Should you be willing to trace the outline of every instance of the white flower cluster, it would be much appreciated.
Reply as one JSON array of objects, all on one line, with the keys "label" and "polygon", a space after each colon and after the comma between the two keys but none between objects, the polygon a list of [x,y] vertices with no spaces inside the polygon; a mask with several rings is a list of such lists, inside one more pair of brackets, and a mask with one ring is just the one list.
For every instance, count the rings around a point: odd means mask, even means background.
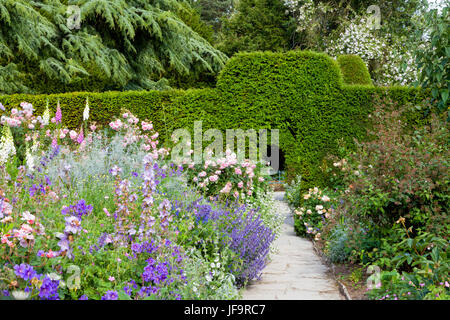
[{"label": "white flower cluster", "polygon": [[[372,28],[366,17],[360,17],[348,24],[343,32],[339,34],[336,40],[329,41],[326,51],[332,56],[337,56],[343,54],[352,54],[359,55],[367,65],[372,61],[376,61],[379,66],[376,71],[377,76],[374,80],[377,85],[389,85],[398,84],[405,85],[414,81],[417,77],[417,73],[413,59],[412,54],[404,49],[401,44],[394,41],[394,45],[390,45],[392,36],[388,33],[382,34],[376,34]],[[407,67],[402,71],[402,63]]]},{"label": "white flower cluster", "polygon": [[85,108],[83,112],[83,121],[87,121],[89,118],[89,114],[90,110],[88,100],[88,98],[86,98],[86,104]]},{"label": "white flower cluster", "polygon": [[4,125],[3,130],[3,134],[1,138],[0,139],[0,166],[2,166],[6,163],[10,156],[14,156],[16,153],[16,149],[15,149],[13,137],[10,129],[8,125]]},{"label": "white flower cluster", "polygon": [[26,149],[26,165],[27,167],[31,172],[34,168],[34,164],[35,164],[33,155],[32,154],[30,151],[30,149],[27,144]]},{"label": "white flower cluster", "polygon": [[50,118],[50,114],[48,100],[47,102],[46,108],[45,110],[42,117],[42,124],[45,126],[49,124]]},{"label": "white flower cluster", "polygon": [[370,28],[370,26],[364,17],[356,21],[351,22],[339,36],[337,40],[332,40],[327,47],[327,52],[333,55],[346,54],[355,54],[360,56],[365,61],[377,59],[382,59],[384,54],[384,49],[388,48],[386,38],[376,37]]},{"label": "white flower cluster", "polygon": [[[384,81],[378,81],[383,85],[398,84],[403,85],[407,85],[412,83],[417,80],[418,74],[417,69],[413,55],[410,51],[396,53],[397,50],[392,50],[390,59],[391,59],[390,63],[385,63],[381,65],[380,69],[380,73],[383,75]],[[403,63],[406,68],[403,70],[401,66]]]}]

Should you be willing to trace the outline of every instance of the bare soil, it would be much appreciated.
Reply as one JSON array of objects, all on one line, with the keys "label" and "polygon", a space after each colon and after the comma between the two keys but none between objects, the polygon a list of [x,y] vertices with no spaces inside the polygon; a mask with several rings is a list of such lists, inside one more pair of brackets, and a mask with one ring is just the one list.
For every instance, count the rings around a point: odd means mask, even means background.
[{"label": "bare soil", "polygon": [[[368,300],[368,297],[366,296],[367,288],[367,278],[371,275],[366,273],[366,268],[359,265],[348,262],[346,263],[338,264],[332,263],[327,260],[327,264],[332,264],[332,272],[337,280],[347,288],[348,294],[352,300]],[[321,255],[325,257],[323,250],[323,241],[318,241],[320,242],[315,242],[315,246],[318,251],[320,251]]]},{"label": "bare soil", "polygon": [[365,273],[365,269],[358,265],[348,264],[335,264],[334,269],[336,278],[345,286],[352,300],[368,300],[366,295],[367,289],[367,285],[366,283],[367,279],[370,275]]},{"label": "bare soil", "polygon": [[285,191],[284,184],[285,183],[283,183],[274,182],[270,184],[274,192],[275,191]]}]

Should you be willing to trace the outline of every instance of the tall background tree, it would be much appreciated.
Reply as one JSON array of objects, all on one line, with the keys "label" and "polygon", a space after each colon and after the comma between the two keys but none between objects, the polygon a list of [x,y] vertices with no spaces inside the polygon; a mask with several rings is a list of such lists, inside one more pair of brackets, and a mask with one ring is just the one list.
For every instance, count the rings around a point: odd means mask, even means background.
[{"label": "tall background tree", "polygon": [[[32,1],[26,0],[0,0],[0,93],[33,92],[55,92],[89,90],[91,91],[168,88],[170,82],[176,83],[179,77],[191,76],[195,78],[203,74],[216,74],[223,66],[227,58],[223,53],[213,47],[200,33],[207,37],[207,32],[199,21],[195,21],[189,13],[191,9],[187,2],[171,0],[75,0],[71,1],[57,0]],[[77,11],[80,15],[77,22]]]},{"label": "tall background tree", "polygon": [[222,23],[224,18],[226,19],[231,13],[234,7],[235,0],[191,0],[191,5],[199,11],[201,18],[204,22],[212,27],[217,34],[222,30]]},{"label": "tall background tree", "polygon": [[229,55],[231,55],[239,51],[247,51],[264,50],[279,51],[293,49],[292,42],[290,38],[295,30],[295,22],[287,13],[286,8],[282,0],[239,0],[235,2],[233,10],[229,17],[223,21],[222,28],[222,35],[217,44],[217,48]]}]

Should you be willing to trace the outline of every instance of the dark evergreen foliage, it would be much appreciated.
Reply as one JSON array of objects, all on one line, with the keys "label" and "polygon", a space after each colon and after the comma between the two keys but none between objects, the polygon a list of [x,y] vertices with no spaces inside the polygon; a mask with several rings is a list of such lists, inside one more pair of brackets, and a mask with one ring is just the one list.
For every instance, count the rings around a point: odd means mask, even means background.
[{"label": "dark evergreen foliage", "polygon": [[[161,89],[169,87],[167,78],[205,73],[214,74],[221,70],[227,58],[224,54],[213,48],[211,44],[185,23],[190,8],[184,1],[168,0],[75,0],[71,1],[55,0],[32,1],[26,0],[0,0],[0,93],[30,92],[35,93],[51,93],[71,91],[87,91]],[[80,13],[79,30],[76,14]]]}]

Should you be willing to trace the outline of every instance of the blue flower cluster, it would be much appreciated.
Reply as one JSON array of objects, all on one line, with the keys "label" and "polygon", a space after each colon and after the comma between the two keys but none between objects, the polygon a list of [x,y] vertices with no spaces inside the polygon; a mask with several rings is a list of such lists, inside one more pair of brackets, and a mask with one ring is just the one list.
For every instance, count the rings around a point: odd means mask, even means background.
[{"label": "blue flower cluster", "polygon": [[168,262],[161,262],[157,263],[154,259],[150,258],[148,259],[147,260],[147,265],[144,269],[144,272],[142,273],[142,277],[144,281],[149,282],[153,281],[155,284],[159,284],[163,282],[168,278],[170,265]]},{"label": "blue flower cluster", "polygon": [[27,264],[23,263],[19,264],[21,265],[16,265],[15,264],[14,269],[16,276],[26,281],[28,281],[32,279],[33,278],[37,277],[37,273],[33,268],[33,267]]}]

